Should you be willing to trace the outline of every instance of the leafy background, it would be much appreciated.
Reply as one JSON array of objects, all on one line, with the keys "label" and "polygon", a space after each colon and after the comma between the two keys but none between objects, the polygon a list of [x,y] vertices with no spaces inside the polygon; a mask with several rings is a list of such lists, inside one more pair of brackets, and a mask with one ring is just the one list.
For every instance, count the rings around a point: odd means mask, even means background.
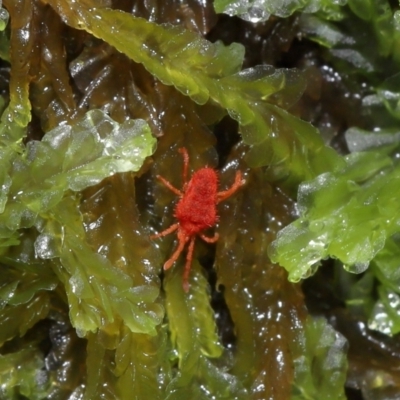
[{"label": "leafy background", "polygon": [[[393,0],[217,0],[213,1],[57,0],[4,0],[0,12],[1,102],[0,157],[0,399],[366,399],[387,400],[399,397],[400,260],[399,153],[400,45],[399,4]],[[191,172],[205,165],[219,169],[221,188],[229,187],[238,169],[245,175],[246,186],[219,207],[218,233],[221,237],[215,247],[197,240],[188,294],[182,288],[183,259],[165,274],[161,270],[175,243],[173,234],[154,243],[148,237],[172,224],[175,197],[155,179],[159,173],[180,188],[182,160],[177,150],[184,145],[189,151]]]}]

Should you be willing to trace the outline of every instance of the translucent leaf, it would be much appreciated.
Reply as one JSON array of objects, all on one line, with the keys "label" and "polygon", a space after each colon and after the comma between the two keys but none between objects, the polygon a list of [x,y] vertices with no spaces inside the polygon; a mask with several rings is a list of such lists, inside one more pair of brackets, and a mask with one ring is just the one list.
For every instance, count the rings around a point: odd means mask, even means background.
[{"label": "translucent leaf", "polygon": [[[346,9],[339,21],[334,22],[329,18],[320,13],[314,15],[304,14],[300,17],[300,26],[305,35],[318,43],[331,49],[330,54],[336,58],[344,60],[357,70],[350,70],[352,74],[357,73],[370,74],[383,69],[388,68],[387,57],[392,58],[397,66],[400,60],[400,56],[398,44],[400,39],[400,33],[395,27],[395,17],[387,0],[348,0],[350,8],[359,18],[355,18]],[[344,67],[337,64],[341,70]],[[395,65],[393,70],[399,69]],[[373,47],[373,51],[367,51]]]},{"label": "translucent leaf", "polygon": [[164,369],[167,361],[165,351],[165,347],[160,346],[162,343],[161,337],[166,337],[165,333],[161,331],[159,337],[150,337],[145,335],[126,332],[118,346],[116,353],[116,367],[114,372],[118,377],[117,387],[120,394],[120,399],[135,400],[148,399],[161,400],[165,398],[162,390],[165,389],[162,384],[160,373],[165,373]]},{"label": "translucent leaf", "polygon": [[172,380],[168,387],[168,392],[166,400],[192,399],[195,400],[206,400],[213,398],[224,400],[248,400],[248,395],[237,378],[224,371],[223,369],[217,367],[209,360],[201,355],[196,361],[192,360],[188,360],[182,364],[182,370],[177,374],[176,378]]},{"label": "translucent leaf", "polygon": [[22,336],[39,321],[47,317],[50,307],[50,302],[49,297],[46,293],[42,293],[30,301],[23,304],[14,306],[10,305],[7,306],[0,311],[0,345],[3,345],[5,341],[12,339],[16,336]]},{"label": "translucent leaf", "polygon": [[23,397],[35,400],[46,399],[48,394],[48,385],[46,375],[43,370],[44,366],[43,354],[39,350],[28,347],[17,352],[4,355],[0,355],[0,380],[2,384],[0,387],[0,397],[6,399],[17,399]]},{"label": "translucent leaf", "polygon": [[[40,227],[41,235],[57,239],[51,242],[51,248],[44,251],[38,249],[42,243],[40,235],[35,243],[36,251],[43,256],[50,254],[55,258],[52,265],[58,277],[64,285],[69,302],[71,322],[82,337],[89,331],[94,332],[99,328],[111,330],[119,329],[121,319],[132,332],[148,333],[154,335],[156,332],[155,327],[161,322],[163,315],[163,309],[155,301],[159,293],[159,288],[150,282],[143,283],[141,286],[135,285],[132,276],[116,267],[105,257],[93,251],[86,240],[80,213],[75,200],[66,198],[53,213],[48,216],[48,223]],[[45,241],[45,247],[50,242]]]},{"label": "translucent leaf", "polygon": [[331,13],[337,8],[346,4],[348,0],[337,0],[333,1],[321,0],[238,0],[216,0],[214,3],[215,10],[219,13],[225,13],[232,16],[236,15],[245,20],[255,23],[268,20],[271,14],[285,19],[297,11],[301,11],[305,13],[314,13],[322,8],[325,12],[329,11]]},{"label": "translucent leaf", "polygon": [[259,67],[239,72],[243,57],[244,48],[236,43],[226,47],[220,43],[212,44],[195,33],[173,26],[156,24],[120,11],[103,8],[89,10],[82,3],[46,0],[62,14],[67,23],[78,29],[83,29],[106,41],[135,61],[144,65],[147,70],[165,84],[172,85],[199,104],[204,104],[211,100],[226,110],[230,116],[239,122],[244,142],[255,147],[247,160],[252,167],[267,166],[277,169],[275,179],[281,180],[290,176],[295,184],[300,179],[307,179],[328,170],[333,165],[340,163],[340,158],[325,145],[316,129],[281,109],[292,104],[290,96],[295,100],[302,92],[304,85],[302,74],[297,71],[279,70],[274,71],[269,67]]},{"label": "translucent leaf", "polygon": [[376,298],[375,293],[371,291],[370,296],[375,303],[368,317],[368,324],[369,328],[383,333],[390,336],[395,335],[400,332],[400,274],[399,263],[400,251],[398,235],[395,235],[385,242],[385,246],[377,255],[372,262],[372,270],[379,283],[377,290],[378,298]]},{"label": "translucent leaf", "polygon": [[387,335],[394,335],[400,332],[400,294],[383,286],[379,286],[378,292],[379,300],[375,304],[369,319],[368,328],[381,332]]},{"label": "translucent leaf", "polygon": [[[10,97],[8,106],[3,115],[2,121],[11,128],[13,126],[26,127],[31,119],[31,105],[29,97],[29,89],[31,78],[30,70],[35,46],[34,42],[36,37],[35,32],[36,24],[32,23],[34,11],[34,5],[29,2],[22,6],[20,2],[15,1],[7,3],[8,12],[13,16],[10,20],[11,29],[10,42],[10,56],[9,61],[12,68],[12,73],[10,77],[9,91]],[[5,11],[0,13],[0,26],[4,24]]]},{"label": "translucent leaf", "polygon": [[[271,263],[267,254],[267,249],[277,230],[288,222],[293,205],[289,199],[278,190],[274,190],[268,182],[268,174],[262,169],[252,169],[246,175],[246,184],[235,197],[222,204],[218,231],[222,240],[218,241],[216,258],[217,274],[217,283],[224,288],[224,297],[232,319],[236,336],[234,344],[234,363],[232,371],[247,388],[252,399],[261,400],[265,399],[284,400],[289,399],[293,380],[293,360],[300,352],[294,354],[292,346],[303,329],[306,310],[303,301],[303,297],[299,285],[288,282],[286,270]],[[236,169],[235,162],[228,162],[231,170]]]},{"label": "translucent leaf", "polygon": [[379,100],[383,103],[389,113],[398,120],[400,117],[400,74],[398,73],[386,79],[377,89],[377,96]]},{"label": "translucent leaf", "polygon": [[[104,333],[100,332],[97,334],[88,334],[86,366],[87,364],[87,377],[85,389],[84,399],[88,399],[101,398],[109,400],[120,400],[116,388],[116,378],[112,372],[112,366],[114,362],[114,352],[113,352],[106,348],[104,341]],[[106,385],[102,384],[107,381]]]},{"label": "translucent leaf", "polygon": [[325,20],[316,16],[303,16],[300,22],[303,31],[313,40],[322,45],[326,47],[331,48],[335,46],[350,46],[356,44],[356,39],[342,31],[335,23]]},{"label": "translucent leaf", "polygon": [[[49,186],[58,187],[63,186],[74,191],[79,191],[89,186],[96,184],[106,177],[118,172],[137,171],[141,166],[145,158],[152,154],[155,141],[146,122],[142,120],[129,120],[120,125],[99,110],[88,111],[84,119],[71,127],[65,126],[59,127],[47,133],[40,142],[33,141],[28,143],[27,159],[31,161],[32,176],[38,180],[43,178]],[[53,162],[56,157],[60,157],[57,164]],[[50,161],[52,170],[46,170]]]},{"label": "translucent leaf", "polygon": [[[10,247],[0,259],[2,263],[2,280],[0,284],[0,310],[7,305],[16,306],[23,305],[30,301],[41,292],[54,290],[58,284],[58,280],[48,264],[44,261],[37,259],[34,252],[34,243],[37,233],[32,230],[19,235],[19,244]],[[48,301],[47,296],[42,299]]]},{"label": "translucent leaf", "polygon": [[400,178],[400,170],[398,166],[393,166],[391,160],[382,152],[367,152],[363,153],[355,153],[347,157],[347,167],[337,173],[323,174],[313,181],[304,183],[299,187],[298,202],[300,218],[279,232],[277,238],[272,244],[270,250],[271,258],[287,269],[291,280],[296,281],[307,276],[312,272],[319,261],[328,257],[337,258],[351,271],[357,273],[364,271],[375,256],[383,247],[387,238],[398,231],[400,211],[397,205],[397,189]]},{"label": "translucent leaf", "polygon": [[[9,271],[12,273],[7,273],[7,267],[3,265],[3,279],[0,291],[0,295],[3,306],[7,304],[15,306],[25,304],[33,299],[34,295],[39,292],[45,290],[54,290],[57,285],[55,277],[50,275],[47,270],[45,274],[36,274],[26,270],[24,271]],[[46,269],[48,268],[38,263],[37,265]],[[8,257],[4,260],[9,261]],[[9,280],[12,276],[13,280]]]},{"label": "translucent leaf", "polygon": [[348,0],[349,8],[360,18],[370,22],[374,29],[377,36],[381,51],[384,55],[388,55],[391,50],[393,38],[393,15],[390,4],[387,0]]},{"label": "translucent leaf", "polygon": [[346,380],[347,364],[346,354],[347,344],[346,339],[332,328],[323,318],[317,319],[308,318],[303,335],[303,337],[296,343],[301,349],[302,356],[294,360],[295,370],[295,376],[291,400],[316,399],[336,400],[347,399],[344,390],[344,385]]},{"label": "translucent leaf", "polygon": [[168,381],[166,373],[168,361],[165,344],[166,340],[166,330],[160,329],[157,336],[152,336],[133,333],[121,325],[120,332],[116,335],[103,331],[88,335],[87,358],[86,362],[87,368],[87,381],[84,399],[92,399],[99,398],[121,400],[164,399],[163,392]]},{"label": "translucent leaf", "polygon": [[11,178],[8,172],[12,161],[14,156],[14,152],[8,148],[0,147],[0,213],[3,213],[4,211],[8,196],[9,191],[11,184]]},{"label": "translucent leaf", "polygon": [[[190,292],[187,296],[182,287],[182,268],[176,267],[169,273],[166,282],[166,311],[168,316],[172,343],[177,350],[179,359],[183,359],[193,352],[193,347],[199,352],[209,357],[220,357],[223,350],[216,332],[216,328],[213,311],[210,305],[210,298],[208,292],[208,283],[200,271],[200,267],[198,262],[193,261],[190,278]],[[181,332],[182,328],[186,332],[183,336]]]},{"label": "translucent leaf", "polygon": [[9,14],[7,10],[5,8],[1,7],[0,10],[0,31],[3,31],[6,27],[9,21]]},{"label": "translucent leaf", "polygon": [[[3,246],[15,244],[10,238],[17,229],[35,224],[40,233],[34,244],[36,256],[45,259],[54,259],[53,269],[64,284],[70,301],[72,323],[82,335],[108,324],[113,324],[116,315],[133,331],[155,333],[154,328],[160,321],[162,311],[159,305],[153,303],[158,294],[158,287],[134,284],[130,276],[112,266],[107,259],[95,253],[87,243],[81,217],[79,213],[77,199],[63,197],[67,190],[79,191],[117,172],[136,171],[141,167],[145,158],[152,153],[155,142],[147,125],[142,121],[127,121],[120,125],[101,112],[94,109],[74,126],[63,125],[47,133],[41,142],[32,141],[28,143],[26,151],[14,152],[8,164],[13,179],[0,220],[3,232]],[[4,295],[10,295],[15,289],[12,284],[4,289]],[[30,290],[26,290],[24,295],[29,296]],[[32,259],[32,255],[27,255],[27,259]],[[33,285],[32,290],[39,289]]]},{"label": "translucent leaf", "polygon": [[[213,44],[202,38],[196,33],[185,30],[178,26],[166,25],[159,25],[117,10],[105,9],[88,10],[84,5],[64,4],[55,0],[48,1],[56,8],[61,8],[68,23],[80,29],[85,29],[97,37],[101,38],[137,62],[143,63],[148,70],[165,84],[169,85],[174,84],[182,93],[191,97],[200,104],[206,103],[215,84],[217,79],[238,72],[243,61],[244,47],[234,42],[231,46],[225,46],[220,42]],[[79,22],[73,17],[69,5],[78,12],[81,18]],[[110,30],[110,20],[114,26]]]},{"label": "translucent leaf", "polygon": [[167,400],[176,400],[184,398],[197,399],[205,399],[211,396],[220,399],[245,399],[246,392],[236,377],[227,373],[223,368],[219,368],[209,359],[221,357],[223,349],[218,338],[212,310],[209,303],[208,284],[201,272],[199,263],[193,261],[190,278],[190,292],[187,296],[182,287],[182,269],[177,265],[168,273],[165,282],[167,316],[168,316],[172,345],[176,349],[179,360],[179,371],[168,386]]},{"label": "translucent leaf", "polygon": [[370,132],[354,127],[349,129],[345,132],[345,136],[346,142],[348,147],[351,152],[359,152],[363,151],[370,150],[384,146],[389,146],[396,147],[400,140],[400,132],[396,132],[380,130],[379,132]]},{"label": "translucent leaf", "polygon": [[[31,227],[36,221],[40,213],[45,213],[59,203],[67,190],[79,191],[89,186],[96,184],[105,178],[118,172],[137,171],[143,163],[144,159],[152,153],[155,142],[146,123],[141,120],[129,120],[120,125],[98,110],[94,110],[87,113],[85,117],[72,126],[64,125],[56,128],[45,135],[42,141],[30,141],[25,150],[21,148],[22,154],[9,156],[4,158],[4,163],[8,164],[8,174],[4,175],[3,182],[6,193],[8,187],[7,200],[3,199],[4,211],[0,216],[0,238],[11,236],[17,229]],[[10,186],[8,175],[12,178],[12,185]]]}]

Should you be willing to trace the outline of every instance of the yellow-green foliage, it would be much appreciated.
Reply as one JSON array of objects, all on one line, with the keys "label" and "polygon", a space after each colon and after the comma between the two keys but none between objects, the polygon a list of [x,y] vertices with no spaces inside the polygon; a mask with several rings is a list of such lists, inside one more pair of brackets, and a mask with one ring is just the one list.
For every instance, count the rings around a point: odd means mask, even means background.
[{"label": "yellow-green foliage", "polygon": [[[96,0],[5,0],[0,15],[0,56],[10,64],[11,74],[1,99],[0,152],[0,398],[13,399],[67,398],[140,400],[253,399],[344,399],[347,365],[352,370],[352,382],[370,396],[395,386],[390,365],[384,374],[385,362],[362,375],[360,364],[346,361],[346,339],[322,317],[311,318],[300,284],[294,283],[313,274],[325,259],[336,260],[329,298],[307,304],[330,317],[330,322],[346,333],[339,321],[355,321],[390,335],[399,333],[400,274],[398,270],[400,222],[398,148],[399,133],[398,17],[386,0],[312,1],[302,0],[243,2],[215,1],[215,9],[255,22],[276,16],[263,25],[243,25],[247,35],[279,37],[280,52],[274,65],[252,65],[244,44],[207,40],[199,26],[157,23],[159,2],[144,1],[147,19],[132,5],[133,13],[109,8],[111,2]],[[168,271],[161,270],[174,245],[174,234],[154,243],[149,236],[173,224],[175,198],[155,178],[159,174],[184,191],[178,147],[186,147],[190,156],[189,174],[204,165],[220,167],[219,191],[231,185],[239,169],[246,183],[232,197],[218,206],[217,230],[220,237],[215,249],[197,239],[190,274],[190,292],[182,289],[183,257]],[[320,68],[343,85],[358,102],[357,115],[334,124],[338,111],[325,109],[321,74],[313,75]],[[311,49],[300,68],[280,68],[292,43],[307,38]],[[318,129],[327,115],[327,127],[340,137],[334,149]],[[166,9],[180,13],[175,22],[194,11],[180,4],[178,8],[165,1]],[[371,265],[361,280],[345,278],[342,267],[352,272],[364,272]],[[363,333],[347,335],[354,345]],[[349,126],[363,117],[368,121],[360,126]]]}]

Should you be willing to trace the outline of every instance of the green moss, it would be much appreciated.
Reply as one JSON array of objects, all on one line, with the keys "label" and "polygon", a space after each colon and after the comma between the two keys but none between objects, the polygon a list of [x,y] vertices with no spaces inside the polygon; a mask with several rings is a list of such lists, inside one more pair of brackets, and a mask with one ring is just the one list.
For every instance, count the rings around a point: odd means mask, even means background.
[{"label": "green moss", "polygon": [[[399,206],[399,40],[398,15],[386,0],[306,1],[214,2],[215,9],[251,21],[245,23],[225,17],[217,21],[210,4],[179,6],[172,2],[146,2],[120,10],[107,8],[102,0],[3,1],[11,20],[6,24],[6,12],[0,13],[0,56],[10,64],[11,76],[0,69],[1,100],[0,147],[0,397],[15,398],[161,399],[345,399],[345,384],[361,389],[367,398],[391,390],[400,391],[392,371],[399,370],[391,355],[396,353],[395,335],[399,332]],[[174,247],[174,234],[154,243],[149,237],[174,223],[174,198],[155,178],[161,175],[183,190],[181,147],[186,147],[190,156],[189,175],[202,166],[219,166],[219,191],[230,187],[239,169],[246,183],[231,197],[218,206],[217,230],[220,238],[215,248],[197,239],[192,263],[189,294],[182,289],[183,258],[167,271],[161,269]],[[380,343],[372,356],[363,350]],[[365,274],[359,279],[342,270]],[[303,289],[297,282],[310,276]],[[373,329],[385,334],[373,339]],[[378,349],[389,349],[383,356]]]}]

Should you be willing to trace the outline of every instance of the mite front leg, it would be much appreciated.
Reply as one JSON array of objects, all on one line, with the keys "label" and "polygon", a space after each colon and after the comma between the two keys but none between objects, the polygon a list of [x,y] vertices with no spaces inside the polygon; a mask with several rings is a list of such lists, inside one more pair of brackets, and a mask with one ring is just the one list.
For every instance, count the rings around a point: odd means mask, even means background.
[{"label": "mite front leg", "polygon": [[157,175],[156,178],[160,180],[164,185],[174,193],[179,196],[182,197],[183,195],[183,193],[178,189],[173,186],[170,182],[160,175]]},{"label": "mite front leg", "polygon": [[232,195],[242,186],[247,182],[243,178],[242,180],[242,175],[240,171],[236,172],[235,180],[231,187],[228,190],[217,193],[217,204],[223,201],[228,198]]},{"label": "mite front leg", "polygon": [[183,180],[183,186],[185,189],[185,187],[187,183],[187,177],[189,161],[189,156],[186,148],[184,147],[183,147],[178,150],[182,155],[183,157],[183,170],[182,174]]}]

